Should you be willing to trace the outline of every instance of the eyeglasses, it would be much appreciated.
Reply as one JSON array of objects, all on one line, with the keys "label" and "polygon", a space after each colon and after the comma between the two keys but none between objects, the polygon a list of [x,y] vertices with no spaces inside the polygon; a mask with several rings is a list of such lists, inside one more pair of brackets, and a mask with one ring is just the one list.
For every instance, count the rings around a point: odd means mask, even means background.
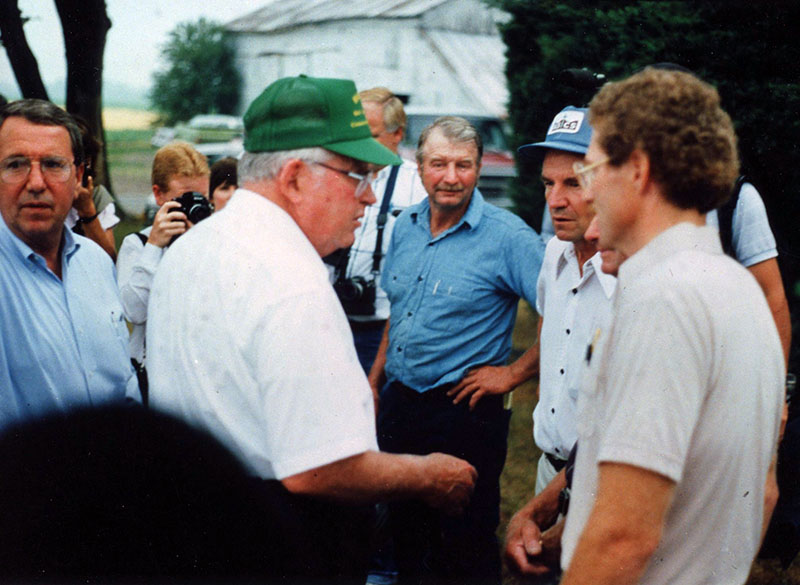
[{"label": "eyeglasses", "polygon": [[350,171],[346,171],[320,162],[310,161],[313,164],[318,165],[356,180],[358,181],[355,191],[355,197],[359,198],[363,193],[375,177],[375,172],[371,171],[366,174],[361,174]]},{"label": "eyeglasses", "polygon": [[0,161],[0,180],[5,183],[10,184],[18,184],[26,180],[30,174],[34,162],[38,162],[42,174],[46,180],[59,183],[64,182],[68,179],[71,173],[73,162],[65,158],[56,156],[44,157],[37,160],[31,160],[30,158],[21,156],[13,156]]},{"label": "eyeglasses", "polygon": [[573,170],[577,177],[581,187],[584,191],[589,189],[594,178],[597,168],[605,163],[609,162],[610,158],[606,157],[592,164],[586,165],[580,161],[573,163]]}]

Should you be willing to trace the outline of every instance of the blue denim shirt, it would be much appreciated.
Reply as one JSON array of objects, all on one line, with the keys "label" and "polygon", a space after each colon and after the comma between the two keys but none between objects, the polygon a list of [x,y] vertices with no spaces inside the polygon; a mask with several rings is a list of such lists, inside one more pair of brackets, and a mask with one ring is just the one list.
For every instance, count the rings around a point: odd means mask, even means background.
[{"label": "blue denim shirt", "polygon": [[138,399],[138,383],[129,359],[128,334],[116,285],[113,264],[107,254],[97,245],[65,228],[62,249],[62,280],[49,270],[44,259],[13,234],[0,218],[0,379],[0,430],[12,423],[35,418],[54,411],[64,412],[70,408],[124,400],[126,396]]},{"label": "blue denim shirt", "polygon": [[390,325],[386,367],[387,382],[398,381],[420,392],[442,385],[459,381],[467,371],[477,366],[506,364],[520,296],[535,306],[538,274],[543,260],[544,246],[539,235],[515,215],[487,203],[476,188],[465,214],[457,225],[433,238],[430,229],[430,207],[427,199],[409,208],[397,218],[383,272],[382,284],[391,303]]}]

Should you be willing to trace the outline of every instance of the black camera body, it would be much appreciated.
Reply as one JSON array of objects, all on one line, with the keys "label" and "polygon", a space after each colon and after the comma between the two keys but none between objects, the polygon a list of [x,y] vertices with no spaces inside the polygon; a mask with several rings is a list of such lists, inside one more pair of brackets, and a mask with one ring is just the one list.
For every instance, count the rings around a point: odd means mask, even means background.
[{"label": "black camera body", "polygon": [[375,280],[369,280],[360,276],[356,276],[349,278],[338,278],[334,284],[334,289],[347,315],[370,316],[375,314],[375,308],[376,286]]},{"label": "black camera body", "polygon": [[199,192],[188,191],[173,199],[181,205],[177,210],[183,212],[191,223],[195,224],[210,216],[213,211],[212,206],[208,199]]}]

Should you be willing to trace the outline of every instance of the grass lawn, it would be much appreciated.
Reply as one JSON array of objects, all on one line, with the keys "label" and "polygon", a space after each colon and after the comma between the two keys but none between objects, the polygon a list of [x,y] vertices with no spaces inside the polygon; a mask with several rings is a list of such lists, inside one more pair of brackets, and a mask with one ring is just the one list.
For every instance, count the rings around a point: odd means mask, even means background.
[{"label": "grass lawn", "polygon": [[[536,463],[540,453],[533,443],[531,414],[536,403],[536,392],[537,382],[533,380],[519,387],[513,394],[513,411],[510,428],[507,462],[501,480],[502,499],[501,506],[501,522],[498,533],[503,538],[506,524],[515,511],[532,496],[535,482]],[[154,151],[149,142],[154,130],[145,129],[141,130],[111,130],[106,133],[108,157],[114,193],[141,193],[143,197],[150,192],[150,170]],[[788,571],[782,571],[777,563],[772,561],[757,561],[748,585],[800,585],[800,564],[796,561]],[[514,352],[518,355],[535,342],[537,316],[525,302],[521,302],[517,323],[513,338]],[[125,217],[115,231],[118,250],[123,236],[143,228],[141,217]],[[515,579],[508,577],[508,583],[516,583]]]}]

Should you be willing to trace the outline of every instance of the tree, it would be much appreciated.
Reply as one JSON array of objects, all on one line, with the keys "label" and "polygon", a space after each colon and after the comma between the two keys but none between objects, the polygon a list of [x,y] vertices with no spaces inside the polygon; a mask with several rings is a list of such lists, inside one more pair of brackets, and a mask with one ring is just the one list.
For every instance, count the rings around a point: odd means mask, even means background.
[{"label": "tree", "polygon": [[[63,31],[67,64],[67,111],[81,116],[86,120],[93,135],[105,145],[102,117],[102,82],[103,60],[106,36],[111,24],[107,15],[105,0],[55,0]],[[0,0],[0,35],[23,97],[28,98],[49,99],[38,68],[38,64],[26,40],[23,27],[25,21],[18,7],[17,0]],[[95,164],[96,182],[101,183],[111,190],[110,177],[108,171],[105,146],[104,145]]]},{"label": "tree", "polygon": [[[625,2],[604,0],[588,3],[581,0],[493,0],[513,17],[500,29],[508,49],[507,74],[510,92],[509,114],[515,145],[542,140],[552,117],[565,105],[586,105],[595,91],[575,89],[559,82],[559,72],[567,68],[583,68],[603,73],[611,80],[622,78],[649,64],[668,61],[688,68],[719,89],[723,105],[735,122],[743,171],[753,179],[764,199],[779,248],[779,258],[797,333],[800,319],[800,295],[792,294],[800,277],[800,232],[797,228],[800,206],[796,185],[800,185],[800,151],[796,150],[800,126],[800,48],[793,28],[800,15],[800,4],[795,0],[775,0],[771,2],[696,0],[629,0]],[[544,201],[538,171],[519,161],[520,176],[513,190],[519,213],[535,227],[539,226]],[[790,362],[796,369],[800,363],[800,343],[794,343]]]},{"label": "tree", "polygon": [[160,53],[166,62],[166,68],[155,73],[150,98],[152,106],[162,114],[163,121],[169,124],[188,119],[193,115],[207,113],[233,114],[236,109],[240,96],[241,78],[234,64],[234,50],[221,25],[202,18],[197,21],[181,23],[169,34],[169,39]]}]

